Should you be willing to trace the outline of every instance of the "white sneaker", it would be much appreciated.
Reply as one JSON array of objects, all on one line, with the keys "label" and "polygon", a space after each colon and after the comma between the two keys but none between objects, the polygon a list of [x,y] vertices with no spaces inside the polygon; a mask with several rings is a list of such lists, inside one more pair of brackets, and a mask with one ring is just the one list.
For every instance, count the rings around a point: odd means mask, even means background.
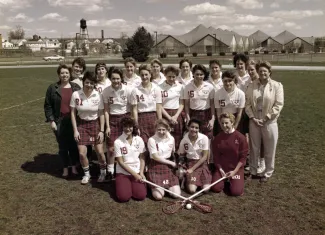
[{"label": "white sneaker", "polygon": [[257,174],[260,174],[264,172],[265,170],[265,159],[263,158],[259,158],[258,165]]},{"label": "white sneaker", "polygon": [[106,178],[106,173],[101,173],[99,177],[98,178],[97,182],[100,183],[104,182]]},{"label": "white sneaker", "polygon": [[88,183],[90,179],[90,175],[87,175],[83,176],[83,177],[81,181],[81,184],[84,185],[88,184]]}]

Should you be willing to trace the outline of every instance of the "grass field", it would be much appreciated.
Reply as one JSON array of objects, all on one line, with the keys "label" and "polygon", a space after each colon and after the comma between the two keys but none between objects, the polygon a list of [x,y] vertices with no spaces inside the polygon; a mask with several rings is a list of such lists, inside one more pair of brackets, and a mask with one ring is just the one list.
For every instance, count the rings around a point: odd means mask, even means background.
[{"label": "grass field", "polygon": [[325,184],[324,133],[325,107],[324,102],[325,73],[317,72],[274,72],[273,78],[283,83],[285,91],[285,105],[279,120],[280,137],[276,159],[276,172],[268,183],[262,184],[254,180],[246,184],[244,196],[237,198],[228,197],[223,194],[218,195],[210,193],[199,198],[200,201],[212,204],[214,209],[213,214],[201,214],[195,211],[184,210],[174,215],[164,215],[161,210],[165,202],[156,202],[149,198],[142,202],[131,201],[124,204],[117,203],[114,199],[114,184],[100,185],[94,182],[87,186],[81,186],[79,180],[68,181],[60,178],[60,162],[57,154],[57,145],[48,125],[44,123],[43,104],[45,92],[49,84],[56,81],[55,68],[45,69],[0,69],[0,177],[0,234],[129,234],[254,234],[277,235],[281,234],[318,235],[325,234]]}]

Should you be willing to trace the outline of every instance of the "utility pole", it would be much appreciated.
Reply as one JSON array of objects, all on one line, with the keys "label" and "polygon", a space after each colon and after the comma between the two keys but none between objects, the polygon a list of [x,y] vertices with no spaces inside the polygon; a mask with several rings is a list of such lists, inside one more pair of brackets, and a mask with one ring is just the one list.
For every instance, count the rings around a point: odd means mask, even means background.
[{"label": "utility pole", "polygon": [[214,38],[214,43],[215,55],[216,53],[216,34],[213,34]]},{"label": "utility pole", "polygon": [[154,31],[155,35],[155,44],[157,57],[158,59],[158,53],[157,40],[157,31]]}]

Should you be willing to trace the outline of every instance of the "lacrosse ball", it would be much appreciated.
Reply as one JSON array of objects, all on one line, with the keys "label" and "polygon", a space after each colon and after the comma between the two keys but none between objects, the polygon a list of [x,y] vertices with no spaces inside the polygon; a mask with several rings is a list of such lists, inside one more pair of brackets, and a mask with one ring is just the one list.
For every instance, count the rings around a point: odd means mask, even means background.
[{"label": "lacrosse ball", "polygon": [[192,207],[192,205],[190,204],[186,204],[186,209],[190,210]]}]

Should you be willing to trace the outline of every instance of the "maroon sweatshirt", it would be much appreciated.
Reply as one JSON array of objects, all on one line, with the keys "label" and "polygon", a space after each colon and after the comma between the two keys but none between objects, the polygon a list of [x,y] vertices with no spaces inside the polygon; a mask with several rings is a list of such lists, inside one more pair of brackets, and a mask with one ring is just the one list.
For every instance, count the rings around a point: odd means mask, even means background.
[{"label": "maroon sweatshirt", "polygon": [[246,162],[248,150],[248,145],[245,136],[236,130],[230,134],[226,134],[225,132],[221,132],[216,136],[212,142],[212,149],[214,157],[214,163],[217,169],[221,166],[224,171],[227,172],[234,170],[239,162],[243,162],[243,168]]}]

